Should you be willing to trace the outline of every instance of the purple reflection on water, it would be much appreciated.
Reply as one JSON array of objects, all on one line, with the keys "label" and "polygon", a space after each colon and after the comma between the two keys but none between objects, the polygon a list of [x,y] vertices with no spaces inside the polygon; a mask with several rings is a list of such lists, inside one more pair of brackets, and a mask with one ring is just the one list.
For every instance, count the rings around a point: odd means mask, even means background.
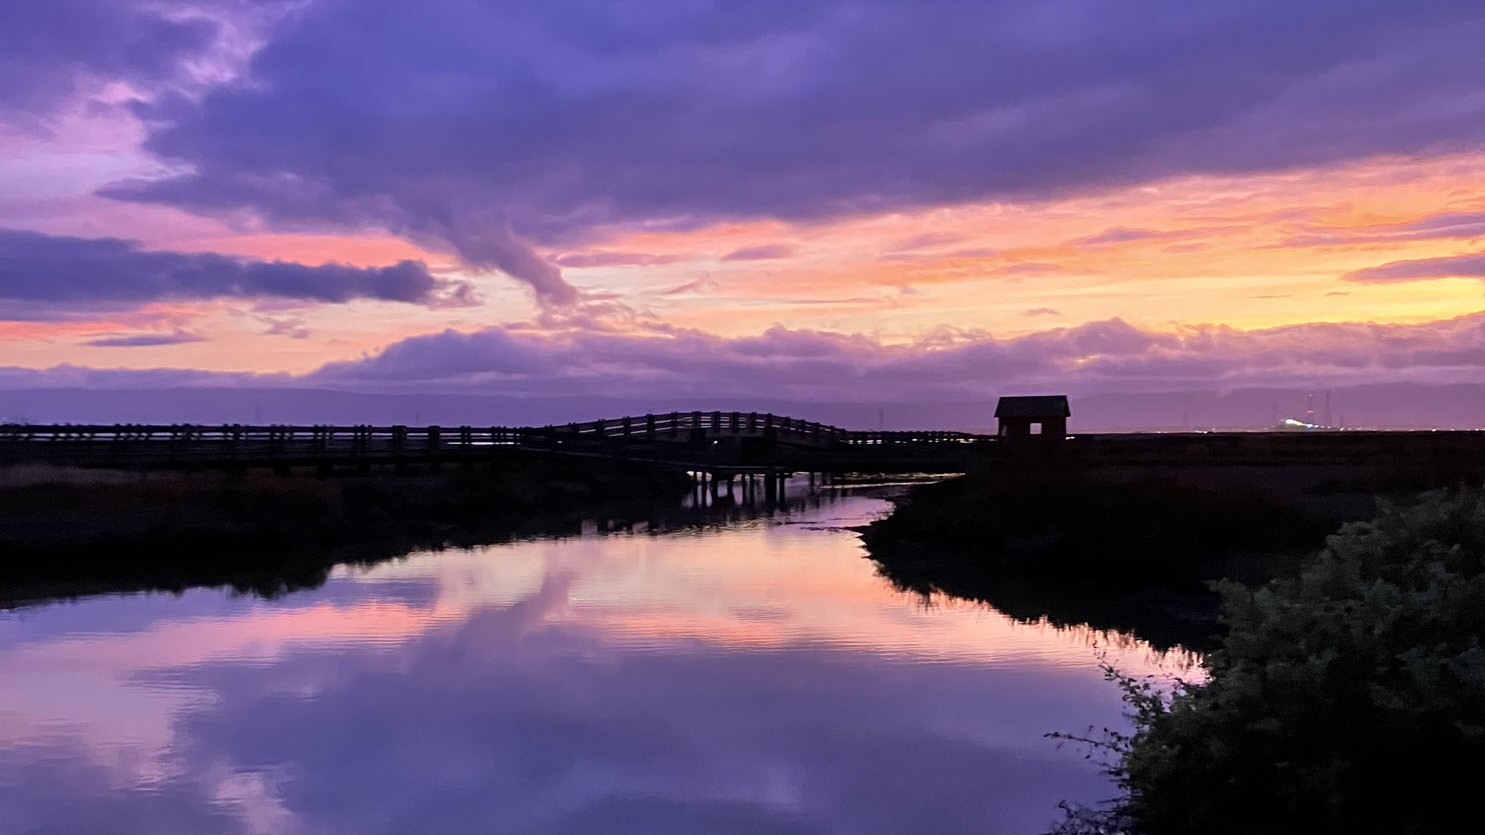
[{"label": "purple reflection on water", "polygon": [[478,552],[422,555],[366,571],[342,571],[324,588],[277,601],[229,600],[217,591],[95,600],[0,614],[0,833],[402,832],[623,833],[1032,833],[1048,828],[1059,800],[1096,801],[1113,793],[1096,766],[1042,738],[1044,732],[1118,723],[1118,695],[1102,682],[1086,635],[1015,624],[984,608],[949,605],[928,610],[875,577],[851,533],[836,528],[880,513],[880,502],[853,498],[778,522],[675,535],[612,536],[503,546]]}]

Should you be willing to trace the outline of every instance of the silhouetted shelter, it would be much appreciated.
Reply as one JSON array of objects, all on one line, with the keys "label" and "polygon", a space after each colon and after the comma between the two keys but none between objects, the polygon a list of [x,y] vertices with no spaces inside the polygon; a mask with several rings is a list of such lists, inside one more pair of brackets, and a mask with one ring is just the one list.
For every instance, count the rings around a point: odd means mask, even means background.
[{"label": "silhouetted shelter", "polygon": [[1067,436],[1067,420],[1071,414],[1068,398],[1064,395],[1045,395],[1041,396],[1022,396],[1000,397],[994,417],[998,419],[998,436],[1009,439],[1037,436],[1048,439],[1061,439]]}]

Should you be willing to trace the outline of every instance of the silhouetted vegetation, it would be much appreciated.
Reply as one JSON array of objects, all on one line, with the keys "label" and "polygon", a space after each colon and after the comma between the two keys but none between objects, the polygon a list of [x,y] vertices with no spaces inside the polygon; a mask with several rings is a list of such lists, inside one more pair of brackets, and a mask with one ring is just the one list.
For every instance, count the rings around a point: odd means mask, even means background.
[{"label": "silhouetted vegetation", "polygon": [[1374,522],[1348,524],[1300,574],[1256,589],[1230,582],[1221,585],[1226,636],[1207,659],[1207,682],[1180,684],[1172,692],[1110,672],[1130,706],[1135,731],[1088,740],[1115,756],[1109,770],[1128,795],[1114,810],[1075,813],[1062,831],[1164,833],[1425,833],[1458,831],[1474,818],[1474,792],[1485,743],[1485,491],[1433,492],[1408,505],[1386,504]]},{"label": "silhouetted vegetation", "polygon": [[1131,631],[1159,646],[1208,644],[1215,631],[1218,599],[1207,583],[1225,577],[1260,581],[1296,571],[1305,554],[1320,546],[1328,527],[1266,493],[1241,488],[1201,489],[1153,478],[1114,482],[1069,467],[1029,466],[1017,471],[1000,469],[914,489],[910,501],[863,531],[864,540],[881,573],[900,588],[926,593],[939,592],[984,601],[1013,617]]},{"label": "silhouetted vegetation", "polygon": [[222,586],[267,595],[320,585],[335,564],[373,562],[403,555],[413,549],[488,544],[528,535],[574,531],[584,518],[642,515],[658,501],[675,501],[690,487],[686,476],[630,464],[562,461],[513,454],[488,467],[452,467],[440,472],[281,478],[266,474],[178,473],[105,473],[69,470],[4,471],[0,483],[0,605],[48,597],[147,589],[178,590],[195,586]]}]

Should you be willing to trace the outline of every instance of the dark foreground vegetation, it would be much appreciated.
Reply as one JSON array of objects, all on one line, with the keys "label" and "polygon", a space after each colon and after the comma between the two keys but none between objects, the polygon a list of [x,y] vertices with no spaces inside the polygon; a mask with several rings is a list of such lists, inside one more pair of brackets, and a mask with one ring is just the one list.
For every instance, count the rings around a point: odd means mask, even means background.
[{"label": "dark foreground vegetation", "polygon": [[270,596],[323,583],[331,567],[344,563],[369,563],[400,556],[416,548],[468,547],[537,534],[572,532],[584,518],[641,517],[658,502],[676,500],[690,488],[685,475],[621,463],[561,461],[515,453],[488,466],[399,474],[276,477],[265,473],[126,473],[52,469],[0,471],[0,607],[47,598],[148,589],[177,590],[197,586],[221,586]]},{"label": "dark foreground vegetation", "polygon": [[[1447,478],[1368,483],[1394,498],[1357,505],[1331,482],[1288,491],[1255,484],[1196,487],[1173,479],[1046,466],[978,475],[917,489],[906,504],[862,534],[881,572],[901,588],[981,599],[1016,617],[1131,631],[1159,645],[1181,644],[1206,651],[1206,681],[1163,684],[1106,671],[1125,696],[1133,731],[1053,735],[1092,746],[1124,792],[1109,807],[1070,812],[1061,835],[1101,833],[1170,834],[1427,833],[1461,831],[1475,815],[1474,793],[1485,757],[1485,489],[1416,491]],[[1370,506],[1374,520],[1337,525],[1335,514]]]},{"label": "dark foreground vegetation", "polygon": [[1130,631],[1163,648],[1179,643],[1196,649],[1211,644],[1217,630],[1218,597],[1208,584],[1223,577],[1255,582],[1292,574],[1335,525],[1271,494],[1243,487],[1195,488],[1164,479],[1138,478],[1115,481],[1074,469],[1028,465],[1020,470],[1003,469],[917,488],[891,515],[865,528],[863,538],[881,573],[900,588],[925,593],[938,592],[986,602],[1012,617]]},{"label": "dark foreground vegetation", "polygon": [[1109,770],[1126,794],[1113,809],[1076,812],[1062,830],[1067,833],[1268,833],[1435,833],[1471,830],[1479,811],[1476,794],[1485,747],[1485,491],[1433,492],[1407,505],[1385,504],[1374,522],[1347,524],[1299,574],[1257,589],[1230,581],[1220,586],[1226,635],[1207,659],[1207,682],[1178,685],[1173,693],[1108,671],[1124,690],[1135,728],[1131,734],[1110,733],[1086,740],[1113,757]]}]

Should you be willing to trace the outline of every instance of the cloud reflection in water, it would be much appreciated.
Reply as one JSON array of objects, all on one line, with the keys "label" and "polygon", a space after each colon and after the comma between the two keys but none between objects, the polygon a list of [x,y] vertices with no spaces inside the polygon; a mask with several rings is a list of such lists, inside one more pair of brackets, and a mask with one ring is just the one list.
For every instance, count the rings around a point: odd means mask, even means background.
[{"label": "cloud reflection in water", "polygon": [[[0,635],[0,664],[18,671],[0,686],[0,832],[272,832],[753,833],[1038,832],[1053,818],[1059,799],[1097,800],[1112,789],[1077,752],[1056,749],[1042,733],[1118,722],[1118,697],[1101,681],[1085,637],[1015,624],[985,609],[955,605],[926,610],[875,577],[850,533],[821,525],[859,522],[882,508],[875,500],[847,500],[801,516],[807,525],[765,524],[664,536],[616,536],[528,543],[463,554],[424,555],[364,572],[342,572],[324,589],[276,602],[238,601],[217,609],[200,602],[220,593],[89,601],[6,616]],[[78,612],[128,609],[132,605],[165,613],[152,619],[128,613],[85,619]],[[75,691],[55,710],[46,705],[64,686]]]}]

